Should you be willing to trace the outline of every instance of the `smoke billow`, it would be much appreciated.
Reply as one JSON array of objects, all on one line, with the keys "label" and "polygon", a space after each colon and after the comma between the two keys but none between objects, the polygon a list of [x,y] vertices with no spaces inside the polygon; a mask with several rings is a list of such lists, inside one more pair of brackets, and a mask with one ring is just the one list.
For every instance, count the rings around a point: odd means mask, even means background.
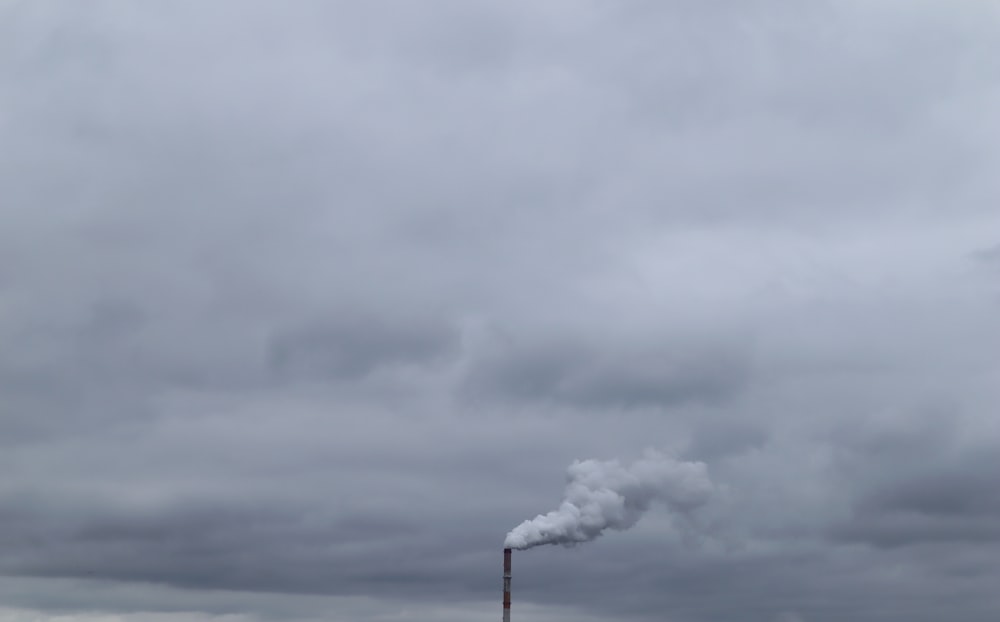
[{"label": "smoke billow", "polygon": [[707,502],[713,491],[713,486],[704,463],[679,461],[655,452],[648,452],[643,458],[626,467],[616,460],[606,461],[588,460],[574,461],[568,469],[568,481],[563,502],[558,509],[523,522],[507,535],[504,547],[524,549],[547,544],[571,545],[595,539],[607,529],[624,530],[634,526],[655,500],[662,502],[673,511],[688,512]]}]

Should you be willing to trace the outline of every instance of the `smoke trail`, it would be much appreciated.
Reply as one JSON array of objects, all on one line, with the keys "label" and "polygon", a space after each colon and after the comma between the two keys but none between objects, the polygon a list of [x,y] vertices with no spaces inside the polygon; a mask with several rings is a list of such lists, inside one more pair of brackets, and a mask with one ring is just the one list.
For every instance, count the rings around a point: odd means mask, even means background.
[{"label": "smoke trail", "polygon": [[570,545],[595,539],[607,529],[624,530],[632,527],[649,508],[653,501],[662,501],[673,511],[688,512],[708,501],[713,489],[704,463],[679,461],[655,452],[647,452],[643,458],[626,467],[616,460],[606,461],[588,460],[574,461],[568,469],[568,481],[563,502],[558,509],[523,522],[506,535],[505,547],[524,549],[546,544]]}]

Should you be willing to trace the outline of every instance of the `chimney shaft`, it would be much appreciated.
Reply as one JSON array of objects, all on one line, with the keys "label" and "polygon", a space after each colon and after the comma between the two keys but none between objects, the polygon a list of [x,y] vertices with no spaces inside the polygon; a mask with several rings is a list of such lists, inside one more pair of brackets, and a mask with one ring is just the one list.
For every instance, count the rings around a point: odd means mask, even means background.
[{"label": "chimney shaft", "polygon": [[504,555],[503,590],[503,622],[510,622],[510,606],[511,602],[510,593],[511,582],[512,548],[504,548]]}]

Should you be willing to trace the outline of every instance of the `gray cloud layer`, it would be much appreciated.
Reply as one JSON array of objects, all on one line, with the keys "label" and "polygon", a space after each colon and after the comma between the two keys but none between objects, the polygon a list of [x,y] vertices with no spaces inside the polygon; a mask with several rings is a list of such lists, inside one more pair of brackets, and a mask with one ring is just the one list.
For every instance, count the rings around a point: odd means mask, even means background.
[{"label": "gray cloud layer", "polygon": [[540,620],[594,619],[708,621],[993,620],[998,606],[1000,428],[996,418],[1000,341],[997,280],[1000,15],[988,2],[576,2],[95,2],[11,2],[0,10],[0,472],[0,597],[4,622],[59,612],[200,619],[225,613],[256,619],[489,620],[499,613],[499,547],[509,527],[551,505],[573,458],[634,460],[647,446],[706,464],[720,492],[684,530],[653,510],[636,527],[573,550],[534,550],[516,555],[515,609]]}]

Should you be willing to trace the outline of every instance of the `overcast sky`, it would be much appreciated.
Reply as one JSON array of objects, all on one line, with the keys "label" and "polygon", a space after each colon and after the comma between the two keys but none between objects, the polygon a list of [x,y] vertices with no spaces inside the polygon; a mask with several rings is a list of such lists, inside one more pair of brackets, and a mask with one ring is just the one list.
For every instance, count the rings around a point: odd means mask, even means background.
[{"label": "overcast sky", "polygon": [[573,458],[636,459],[648,448],[706,464],[717,493],[690,517],[655,506],[636,527],[575,548],[543,547],[514,554],[514,619],[535,621],[798,622],[975,622],[997,620],[1000,603],[1000,92],[1000,4],[977,0],[756,0],[86,1],[4,0],[0,18],[0,622],[297,622],[485,622],[500,619],[501,545],[509,528],[557,505]]}]

